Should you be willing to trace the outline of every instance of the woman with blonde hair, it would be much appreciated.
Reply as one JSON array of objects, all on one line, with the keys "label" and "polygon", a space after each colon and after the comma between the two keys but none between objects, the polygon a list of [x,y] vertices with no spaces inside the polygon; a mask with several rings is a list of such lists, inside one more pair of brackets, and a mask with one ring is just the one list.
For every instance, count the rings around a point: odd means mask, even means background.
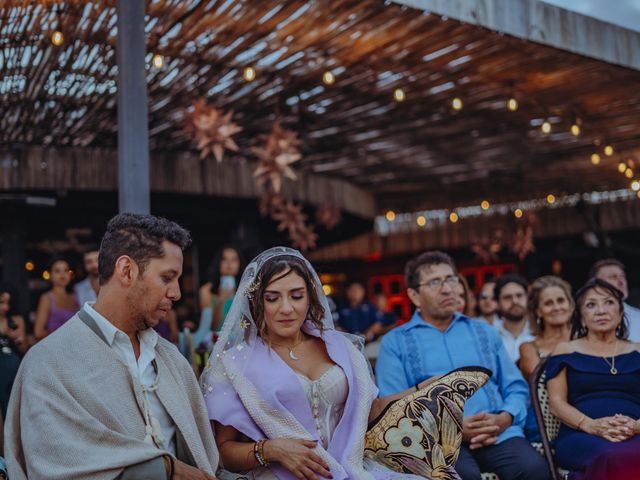
[{"label": "woman with blonde hair", "polygon": [[538,278],[529,286],[527,307],[529,312],[529,317],[532,321],[531,329],[536,336],[535,340],[520,345],[520,355],[519,366],[524,376],[528,378],[539,363],[540,359],[550,355],[559,343],[568,341],[570,336],[570,324],[575,305],[572,297],[571,286],[561,278],[549,275]]}]

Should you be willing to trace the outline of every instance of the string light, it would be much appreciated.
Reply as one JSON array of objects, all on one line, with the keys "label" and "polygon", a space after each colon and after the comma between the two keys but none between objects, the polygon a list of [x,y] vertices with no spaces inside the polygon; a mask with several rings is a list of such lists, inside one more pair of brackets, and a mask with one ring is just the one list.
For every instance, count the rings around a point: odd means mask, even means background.
[{"label": "string light", "polygon": [[627,161],[627,166],[630,168],[634,168],[635,164],[634,165],[634,161],[635,160],[629,159]]},{"label": "string light", "polygon": [[34,263],[31,261],[27,261],[25,264],[25,269],[28,271],[33,271],[35,267]]},{"label": "string light", "polygon": [[636,195],[640,200],[640,191],[636,193]]},{"label": "string light", "polygon": [[459,97],[454,97],[451,102],[451,106],[455,111],[459,111],[462,110],[463,106],[463,102],[462,101]]},{"label": "string light", "polygon": [[548,204],[552,204],[554,203],[556,199],[554,195],[553,194],[549,194],[548,196],[547,194],[546,200]]},{"label": "string light", "polygon": [[485,210],[485,211],[489,209],[490,205],[489,201],[485,200],[483,200],[480,205],[483,210]]},{"label": "string light", "polygon": [[519,105],[517,99],[513,97],[509,98],[506,104],[508,110],[512,112],[518,111],[517,110]]},{"label": "string light", "polygon": [[405,92],[400,88],[396,88],[393,93],[393,94],[395,101],[400,102],[404,101],[406,97]]},{"label": "string light", "polygon": [[627,168],[627,170],[625,172],[625,176],[628,178],[633,178],[634,174],[632,169],[631,168]]},{"label": "string light", "polygon": [[323,75],[322,80],[324,84],[329,85],[333,85],[335,82],[335,78],[334,74],[330,71],[326,71]]},{"label": "string light", "polygon": [[45,270],[42,274],[42,278],[45,280],[49,280],[50,279],[50,275],[49,271]]},{"label": "string light", "polygon": [[396,217],[396,215],[394,211],[390,210],[386,212],[386,219],[390,222],[394,221]]},{"label": "string light", "polygon": [[243,78],[247,81],[253,81],[256,77],[256,72],[254,68],[249,66],[245,68],[243,74]]},{"label": "string light", "polygon": [[449,220],[453,223],[456,223],[459,219],[459,217],[457,213],[455,212],[451,212],[449,216]]},{"label": "string light", "polygon": [[601,158],[599,154],[597,153],[593,153],[590,158],[593,165],[599,165],[601,161]]},{"label": "string light", "polygon": [[541,131],[546,134],[550,133],[552,128],[551,123],[547,120],[545,120],[541,125]]},{"label": "string light", "polygon": [[618,169],[619,173],[624,174],[627,169],[627,164],[626,166],[625,162],[620,162],[618,165]]},{"label": "string light", "polygon": [[155,54],[152,59],[152,63],[155,68],[160,69],[164,66],[164,58],[163,56],[159,54]]},{"label": "string light", "polygon": [[604,153],[605,155],[610,157],[611,156],[614,154],[614,148],[610,145],[606,145],[604,148]]},{"label": "string light", "polygon": [[522,209],[518,208],[514,210],[514,216],[517,218],[521,218],[523,216],[523,212]]},{"label": "string light", "polygon": [[421,215],[417,217],[416,222],[418,226],[423,227],[426,225],[426,218],[422,215]]},{"label": "string light", "polygon": [[60,31],[56,31],[52,34],[51,38],[51,42],[56,46],[61,46],[64,41],[64,36],[62,32]]},{"label": "string light", "polygon": [[631,183],[631,189],[635,192],[636,192],[640,191],[640,182],[636,180]]},{"label": "string light", "polygon": [[580,126],[576,123],[575,123],[571,125],[570,130],[572,134],[576,137],[580,136],[581,130]]},{"label": "string light", "polygon": [[322,287],[324,294],[327,295],[327,296],[332,294],[333,290],[333,289],[330,285],[324,284],[323,283]]}]

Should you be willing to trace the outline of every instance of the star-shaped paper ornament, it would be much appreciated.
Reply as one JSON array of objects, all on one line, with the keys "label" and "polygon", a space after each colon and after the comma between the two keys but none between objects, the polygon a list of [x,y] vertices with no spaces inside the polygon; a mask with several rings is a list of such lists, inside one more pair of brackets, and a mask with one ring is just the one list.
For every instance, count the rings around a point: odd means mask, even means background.
[{"label": "star-shaped paper ornament", "polygon": [[219,163],[224,159],[224,150],[238,151],[238,146],[231,137],[243,129],[231,121],[233,112],[231,111],[224,114],[219,110],[214,107],[207,106],[204,100],[201,99],[193,103],[192,109],[185,112],[185,132],[191,135],[200,153],[200,159],[203,159],[210,155],[214,156]]}]

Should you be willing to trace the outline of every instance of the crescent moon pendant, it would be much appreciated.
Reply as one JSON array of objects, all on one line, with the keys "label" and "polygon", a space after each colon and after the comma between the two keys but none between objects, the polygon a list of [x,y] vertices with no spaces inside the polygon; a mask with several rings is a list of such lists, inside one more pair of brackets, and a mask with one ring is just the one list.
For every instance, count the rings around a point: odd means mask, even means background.
[{"label": "crescent moon pendant", "polygon": [[294,354],[293,349],[289,350],[289,356],[292,360],[296,361],[300,359]]}]

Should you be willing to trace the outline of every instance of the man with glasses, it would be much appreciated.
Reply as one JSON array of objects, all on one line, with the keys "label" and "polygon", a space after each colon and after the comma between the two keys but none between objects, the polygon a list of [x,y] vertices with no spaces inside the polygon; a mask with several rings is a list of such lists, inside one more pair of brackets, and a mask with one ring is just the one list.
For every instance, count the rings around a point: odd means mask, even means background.
[{"label": "man with glasses", "polygon": [[507,354],[497,331],[486,323],[470,319],[456,311],[456,286],[458,282],[457,270],[451,258],[442,252],[425,252],[408,263],[405,272],[408,296],[417,309],[410,321],[388,333],[383,339],[376,367],[376,374],[381,397],[405,390],[428,378],[446,373],[457,368],[469,366],[482,366],[493,371],[490,381],[466,402],[463,424],[463,444],[455,469],[464,480],[481,478],[481,471],[493,471],[502,479],[550,479],[550,474],[546,462],[524,438],[523,430],[528,404],[528,388],[518,369]]}]

